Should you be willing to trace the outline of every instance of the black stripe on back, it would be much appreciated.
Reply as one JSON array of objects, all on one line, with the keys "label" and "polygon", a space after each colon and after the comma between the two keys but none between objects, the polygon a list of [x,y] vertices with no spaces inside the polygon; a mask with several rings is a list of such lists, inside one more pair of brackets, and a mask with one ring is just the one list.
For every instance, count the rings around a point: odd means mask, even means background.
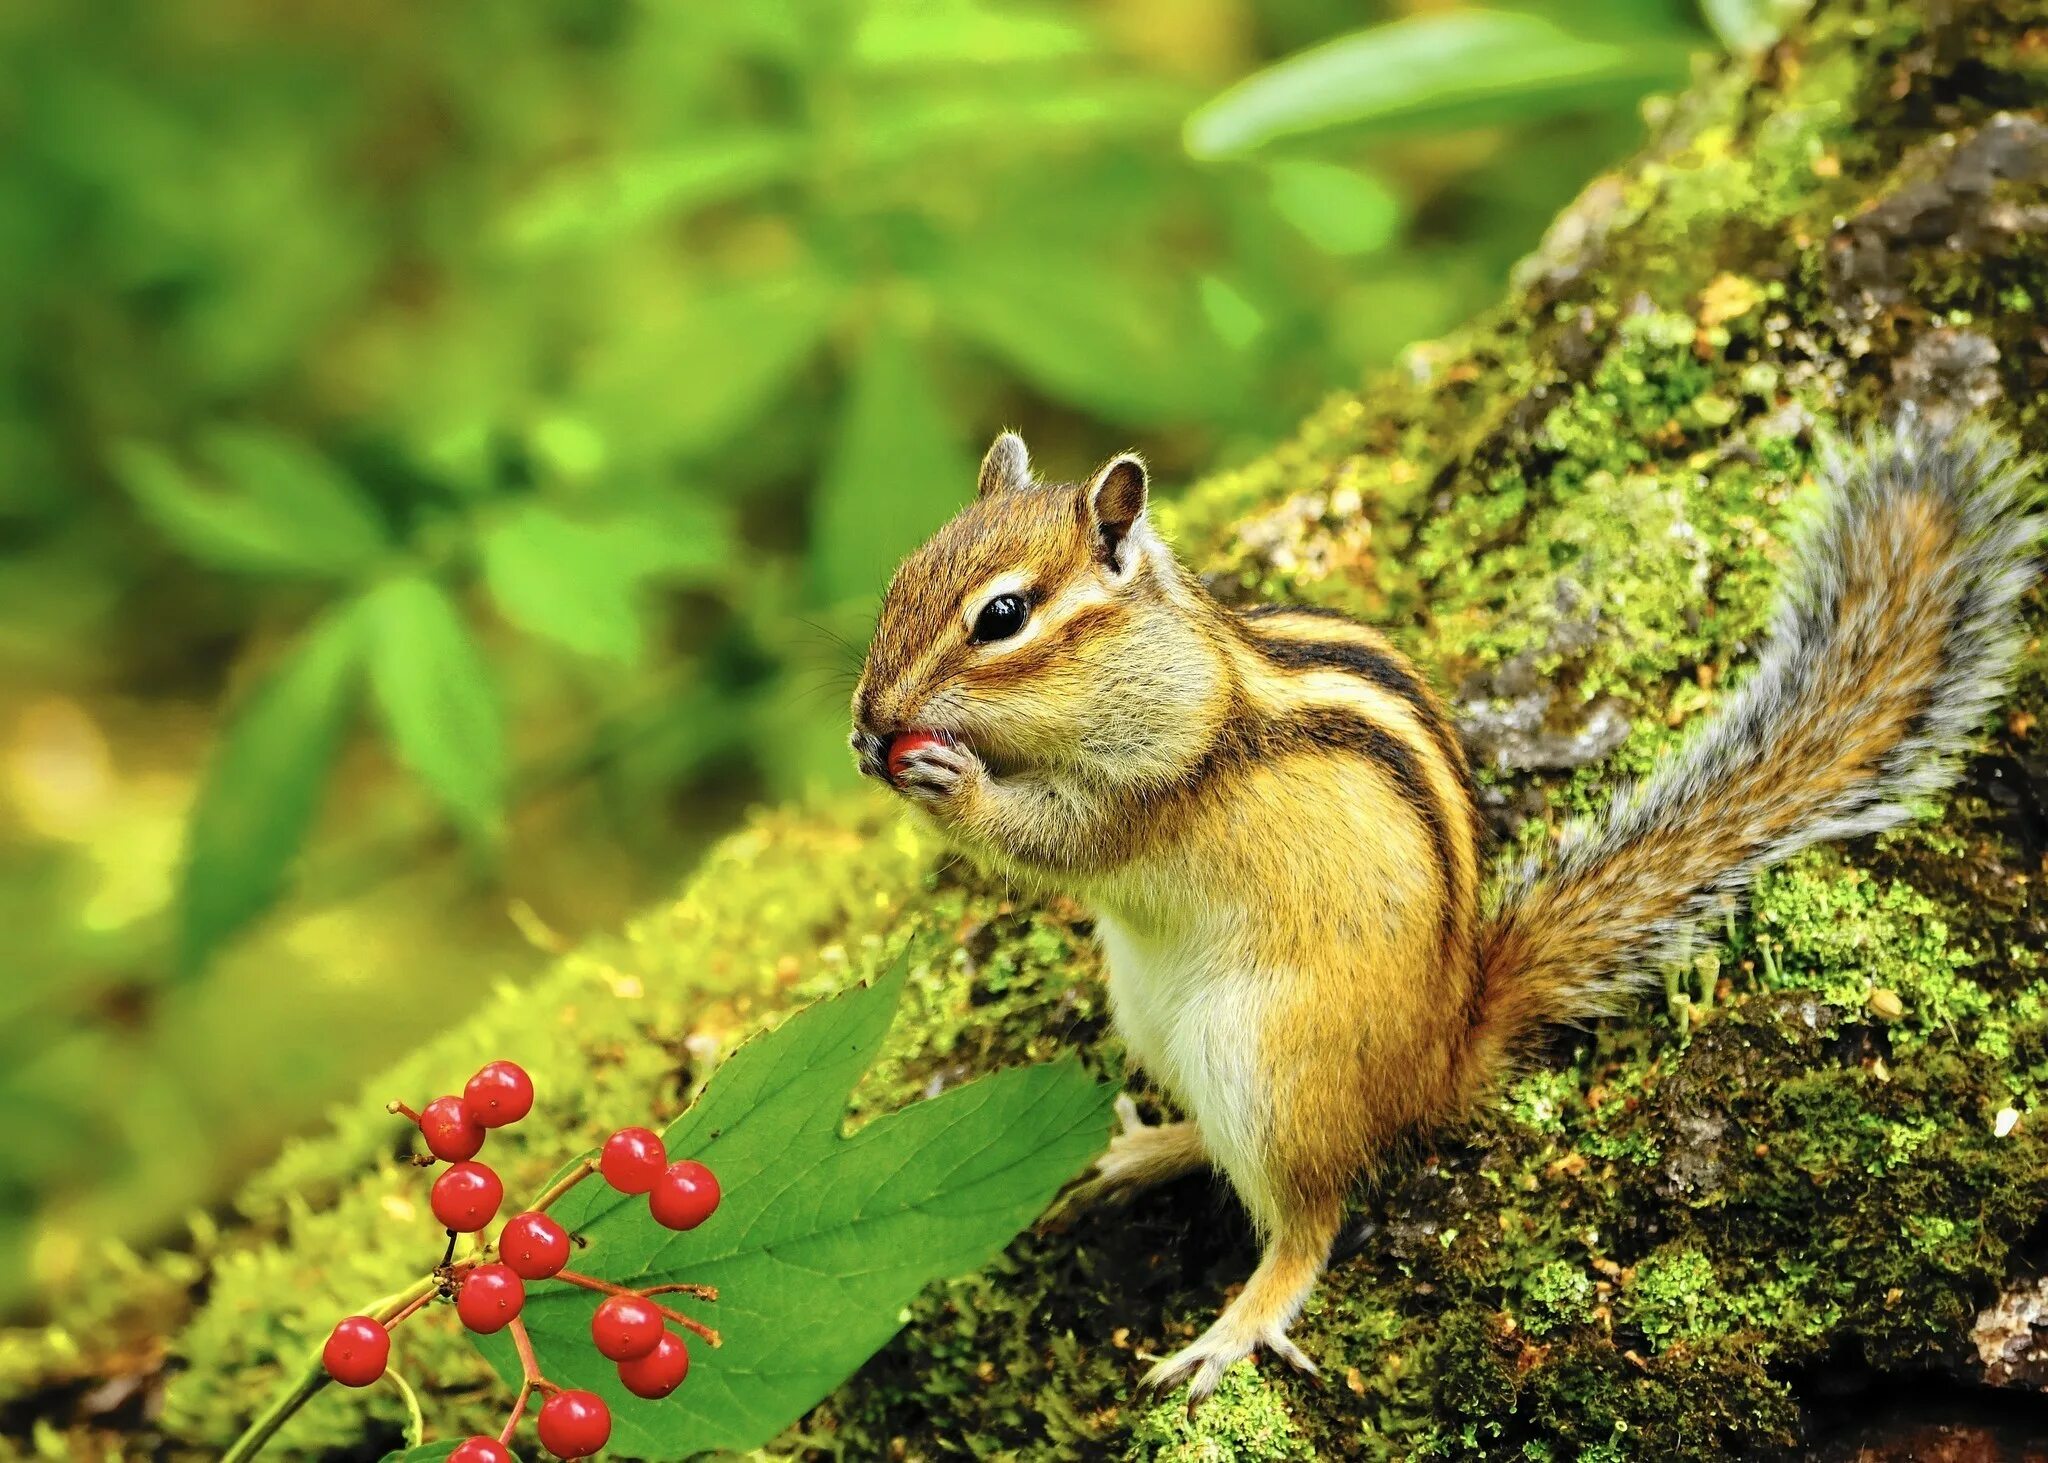
[{"label": "black stripe on back", "polygon": [[1420,762],[1406,741],[1364,714],[1341,708],[1310,708],[1271,723],[1263,739],[1281,744],[1300,740],[1327,749],[1351,752],[1369,759],[1386,772],[1401,797],[1415,810],[1430,838],[1440,880],[1440,946],[1448,955],[1458,938],[1456,850],[1446,810],[1435,794]]},{"label": "black stripe on back", "polygon": [[1438,706],[1421,682],[1392,656],[1368,644],[1345,641],[1299,641],[1253,633],[1247,639],[1267,662],[1283,670],[1333,669],[1354,675],[1406,702],[1437,747],[1463,789],[1468,804],[1476,808],[1476,792],[1463,748]]}]

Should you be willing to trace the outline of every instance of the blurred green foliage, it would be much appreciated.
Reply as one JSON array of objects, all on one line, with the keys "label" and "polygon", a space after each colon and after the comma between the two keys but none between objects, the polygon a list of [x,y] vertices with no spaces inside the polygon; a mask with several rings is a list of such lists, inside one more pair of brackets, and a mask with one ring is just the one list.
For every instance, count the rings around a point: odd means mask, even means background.
[{"label": "blurred green foliage", "polygon": [[[54,1193],[98,1196],[42,1234],[153,1226],[216,1187],[333,1089],[367,1044],[402,1040],[517,957],[497,907],[517,895],[577,929],[659,888],[738,801],[848,778],[840,718],[867,616],[892,564],[964,496],[981,442],[1008,423],[1067,471],[1134,444],[1171,480],[1270,440],[1318,396],[1481,305],[1567,197],[1636,137],[1636,104],[1713,36],[1686,0],[1574,0],[1507,8],[1304,0],[756,0],[721,6],[578,0],[437,5],[15,0],[0,18],[0,650],[8,659],[0,915],[23,932],[0,1009],[0,1073],[0,1254]],[[1718,0],[1713,22],[1732,43],[1754,44],[1766,0]],[[146,1120],[103,1088],[118,1062],[161,1103]],[[33,1136],[57,1121],[103,1140],[95,1160]]]}]

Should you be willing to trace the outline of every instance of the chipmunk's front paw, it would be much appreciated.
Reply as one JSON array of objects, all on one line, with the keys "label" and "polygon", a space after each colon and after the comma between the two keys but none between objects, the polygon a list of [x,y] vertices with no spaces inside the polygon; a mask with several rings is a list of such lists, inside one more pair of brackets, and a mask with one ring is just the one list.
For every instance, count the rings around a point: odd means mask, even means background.
[{"label": "chipmunk's front paw", "polygon": [[896,788],[914,801],[933,809],[954,802],[979,786],[988,775],[985,765],[971,749],[951,743],[933,741],[903,753],[891,768]]},{"label": "chipmunk's front paw", "polygon": [[1191,1419],[1203,1401],[1215,1391],[1227,1370],[1262,1345],[1308,1376],[1318,1375],[1318,1369],[1308,1356],[1286,1336],[1283,1326],[1247,1327],[1233,1320],[1227,1312],[1195,1342],[1153,1367],[1138,1387],[1140,1398],[1157,1399],[1185,1384],[1188,1389],[1187,1411]]}]

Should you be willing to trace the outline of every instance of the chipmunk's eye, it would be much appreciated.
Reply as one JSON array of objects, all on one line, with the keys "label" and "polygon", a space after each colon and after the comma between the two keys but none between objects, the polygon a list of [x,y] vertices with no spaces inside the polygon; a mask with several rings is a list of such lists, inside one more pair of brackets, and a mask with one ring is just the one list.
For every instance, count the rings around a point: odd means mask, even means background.
[{"label": "chipmunk's eye", "polygon": [[1017,634],[1024,626],[1028,618],[1030,605],[1023,596],[1013,593],[996,596],[988,601],[977,614],[971,633],[973,643],[985,643],[1007,639]]}]

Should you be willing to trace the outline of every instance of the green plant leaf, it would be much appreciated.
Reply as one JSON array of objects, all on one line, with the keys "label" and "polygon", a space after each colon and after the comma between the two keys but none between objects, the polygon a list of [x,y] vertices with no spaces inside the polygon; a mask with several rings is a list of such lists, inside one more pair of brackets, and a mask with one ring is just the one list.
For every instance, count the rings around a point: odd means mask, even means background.
[{"label": "green plant leaf", "polygon": [[362,602],[371,630],[367,649],[370,679],[377,707],[398,760],[428,785],[467,834],[482,839],[495,838],[502,818],[506,759],[501,713],[488,671],[455,604],[438,584],[418,574],[384,580]]},{"label": "green plant leaf", "polygon": [[1088,255],[1041,243],[982,249],[956,260],[936,281],[947,326],[978,341],[1046,393],[1090,411],[1139,424],[1183,420],[1229,412],[1239,399],[1242,371],[1207,328],[1191,282],[1141,278]]},{"label": "green plant leaf", "polygon": [[384,527],[351,480],[328,460],[290,436],[254,429],[221,427],[206,434],[199,450],[220,483],[204,486],[161,449],[131,441],[115,448],[114,471],[143,514],[183,551],[212,568],[289,577],[352,578],[377,562],[387,547]]},{"label": "green plant leaf", "polygon": [[1295,54],[1245,78],[1195,111],[1183,131],[1189,153],[1210,159],[1242,154],[1272,140],[1335,127],[1458,126],[1569,109],[1622,88],[1639,88],[1682,77],[1687,49],[1681,44],[1640,40],[1626,45],[1579,36],[1534,13],[1464,8],[1397,20],[1355,32]]},{"label": "green plant leaf", "polygon": [[812,357],[830,323],[841,291],[837,280],[802,266],[771,278],[705,286],[672,312],[644,322],[642,328],[617,332],[591,354],[577,393],[577,404],[595,420],[622,424],[648,423],[643,430],[620,434],[659,444],[659,455],[700,452],[716,447],[767,409]]},{"label": "green plant leaf", "polygon": [[1318,248],[1335,256],[1354,256],[1383,249],[1398,236],[1406,210],[1402,198],[1386,181],[1375,174],[1310,159],[1287,158],[1267,163],[1269,197],[1276,211]]},{"label": "green plant leaf", "polygon": [[1069,60],[1095,50],[1091,31],[1056,13],[1023,4],[988,4],[965,0],[942,0],[913,6],[883,5],[864,8],[854,32],[852,56],[858,64],[872,69],[978,67]]},{"label": "green plant leaf", "polygon": [[388,1452],[380,1463],[439,1463],[449,1457],[461,1440],[450,1440]]},{"label": "green plant leaf", "polygon": [[729,537],[724,523],[706,512],[691,512],[686,504],[670,515],[632,514],[595,522],[575,519],[542,505],[521,508],[491,528],[481,545],[485,581],[498,608],[512,625],[580,654],[631,664],[640,660],[644,647],[639,602],[648,579],[685,573],[697,577],[717,567]]},{"label": "green plant leaf", "polygon": [[188,827],[179,906],[179,967],[193,974],[220,942],[272,902],[311,821],[347,729],[354,702],[363,636],[355,605],[329,612],[236,711],[211,759]]},{"label": "green plant leaf", "polygon": [[482,542],[485,581],[500,612],[519,629],[555,642],[577,653],[629,664],[637,662],[643,651],[637,580],[619,569],[615,535],[605,529],[577,522],[538,506],[521,510],[493,528]]},{"label": "green plant leaf", "polygon": [[538,248],[592,243],[655,221],[675,221],[696,209],[739,196],[792,173],[803,153],[798,138],[777,132],[749,130],[694,139],[687,148],[634,155],[565,172],[512,210],[503,223],[504,235],[517,247]]},{"label": "green plant leaf", "polygon": [[[644,1203],[586,1181],[555,1206],[556,1218],[591,1241],[575,1267],[635,1287],[688,1280],[720,1289],[716,1304],[677,1300],[723,1333],[724,1347],[713,1351],[691,1338],[693,1369],[683,1388],[662,1403],[632,1398],[588,1341],[596,1295],[562,1286],[535,1287],[523,1312],[543,1367],[555,1382],[596,1390],[614,1410],[613,1447],[628,1455],[671,1460],[714,1449],[742,1451],[764,1444],[827,1394],[901,1327],[903,1307],[927,1282],[984,1265],[1106,1143],[1112,1094],[1072,1060],[999,1072],[842,1133],[847,1095],[878,1052],[905,982],[907,958],[875,981],[819,1002],[735,1051],[665,1137],[670,1155],[696,1157],[715,1171],[725,1196],[717,1213],[695,1232],[669,1233],[653,1223]],[[501,1335],[478,1343],[509,1382],[519,1375],[510,1342]]]},{"label": "green plant leaf", "polygon": [[895,564],[971,496],[975,464],[960,447],[953,418],[938,397],[914,343],[891,328],[874,329],[862,343],[829,461],[814,508],[807,558],[813,597],[823,604],[879,596]]}]

